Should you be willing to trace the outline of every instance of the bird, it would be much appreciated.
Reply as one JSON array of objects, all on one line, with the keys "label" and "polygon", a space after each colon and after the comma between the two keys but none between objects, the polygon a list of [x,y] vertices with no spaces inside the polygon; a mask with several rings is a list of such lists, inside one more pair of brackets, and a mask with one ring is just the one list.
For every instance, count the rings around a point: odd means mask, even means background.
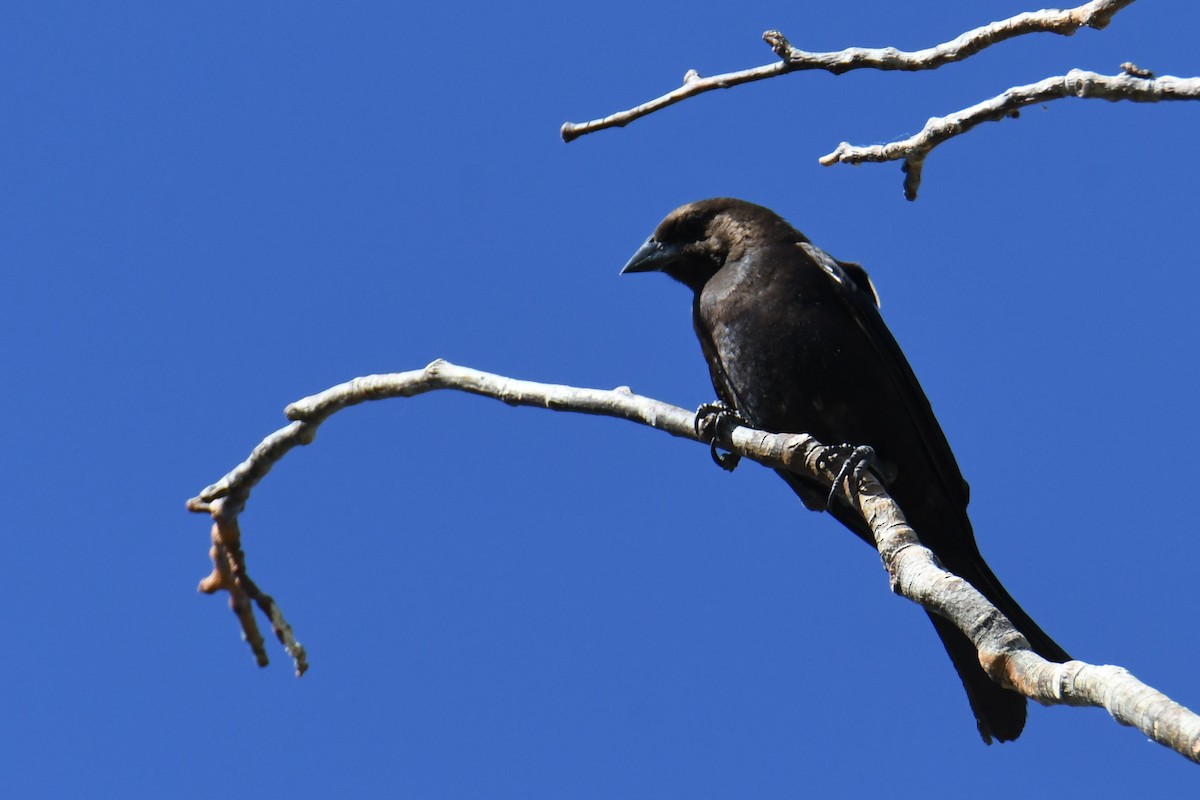
[{"label": "bird", "polygon": [[[950,571],[972,584],[1015,625],[1036,652],[1050,661],[1065,662],[1071,658],[1010,596],[981,556],[967,512],[970,490],[925,394],[879,311],[879,299],[864,267],[830,257],[776,213],[764,207],[733,198],[712,198],[683,205],[668,214],[622,269],[621,273],[662,272],[693,291],[692,320],[719,403],[751,426],[774,433],[806,433],[827,444],[866,445],[875,452],[868,467],[880,479],[922,541]],[[1016,740],[1026,722],[1026,698],[994,682],[980,665],[977,651],[970,639],[945,618],[928,614],[961,680],[983,742]],[[874,539],[868,526],[847,500],[814,479],[782,470],[778,472],[809,509],[824,510],[874,548]]]}]

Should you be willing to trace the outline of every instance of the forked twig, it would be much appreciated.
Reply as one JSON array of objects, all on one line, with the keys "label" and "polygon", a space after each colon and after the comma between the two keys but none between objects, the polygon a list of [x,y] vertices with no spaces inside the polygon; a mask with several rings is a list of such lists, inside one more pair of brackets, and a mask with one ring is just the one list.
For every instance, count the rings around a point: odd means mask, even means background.
[{"label": "forked twig", "polygon": [[1122,74],[1110,76],[1075,69],[1065,75],[1048,78],[1034,84],[1014,87],[997,96],[947,116],[931,118],[920,132],[904,140],[881,145],[856,146],[843,142],[832,152],[820,158],[819,162],[824,165],[903,160],[904,192],[907,199],[916,200],[925,159],[934,148],[948,140],[964,133],[982,123],[1017,117],[1022,107],[1067,97],[1074,97],[1115,101],[1150,102],[1200,99],[1200,78],[1158,77],[1131,64],[1124,64]]}]

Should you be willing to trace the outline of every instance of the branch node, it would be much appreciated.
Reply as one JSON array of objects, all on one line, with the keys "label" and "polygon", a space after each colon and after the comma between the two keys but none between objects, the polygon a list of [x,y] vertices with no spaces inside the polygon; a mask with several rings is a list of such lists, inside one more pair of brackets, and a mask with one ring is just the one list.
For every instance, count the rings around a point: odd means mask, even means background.
[{"label": "branch node", "polygon": [[923,171],[924,153],[910,155],[902,163],[902,171],[904,175],[903,188],[905,199],[911,202],[916,200]]},{"label": "branch node", "polygon": [[1127,62],[1121,63],[1120,68],[1124,74],[1134,77],[1146,79],[1153,79],[1155,76],[1153,72],[1147,69],[1141,68],[1132,62]]},{"label": "branch node", "polygon": [[310,422],[305,422],[299,429],[297,433],[297,440],[302,445],[307,445],[312,443],[316,437],[318,426]]},{"label": "branch node", "polygon": [[780,31],[772,29],[764,32],[762,35],[763,40],[768,44],[776,55],[785,62],[789,61],[794,49],[787,38]]}]

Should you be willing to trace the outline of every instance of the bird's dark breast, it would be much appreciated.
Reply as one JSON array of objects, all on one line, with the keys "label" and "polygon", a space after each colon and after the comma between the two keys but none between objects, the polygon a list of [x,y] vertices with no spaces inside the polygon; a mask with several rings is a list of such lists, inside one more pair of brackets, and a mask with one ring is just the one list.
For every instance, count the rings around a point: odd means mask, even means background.
[{"label": "bird's dark breast", "polygon": [[774,432],[807,432],[830,444],[847,442],[875,444],[879,431],[871,431],[871,415],[856,407],[863,403],[875,403],[896,391],[885,383],[886,373],[874,366],[879,357],[864,333],[849,323],[844,306],[827,284],[829,280],[813,266],[810,276],[787,271],[766,285],[746,286],[755,280],[732,273],[718,275],[701,294],[698,323],[707,330],[718,364],[712,364],[714,383],[722,379],[738,410],[753,424]]}]

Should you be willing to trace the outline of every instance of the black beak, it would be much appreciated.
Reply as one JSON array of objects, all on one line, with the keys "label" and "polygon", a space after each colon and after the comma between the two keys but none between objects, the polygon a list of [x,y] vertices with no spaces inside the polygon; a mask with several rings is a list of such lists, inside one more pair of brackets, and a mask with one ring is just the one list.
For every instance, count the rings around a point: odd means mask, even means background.
[{"label": "black beak", "polygon": [[620,274],[660,271],[670,263],[678,254],[678,249],[672,245],[665,245],[651,236],[638,249],[622,269]]}]

